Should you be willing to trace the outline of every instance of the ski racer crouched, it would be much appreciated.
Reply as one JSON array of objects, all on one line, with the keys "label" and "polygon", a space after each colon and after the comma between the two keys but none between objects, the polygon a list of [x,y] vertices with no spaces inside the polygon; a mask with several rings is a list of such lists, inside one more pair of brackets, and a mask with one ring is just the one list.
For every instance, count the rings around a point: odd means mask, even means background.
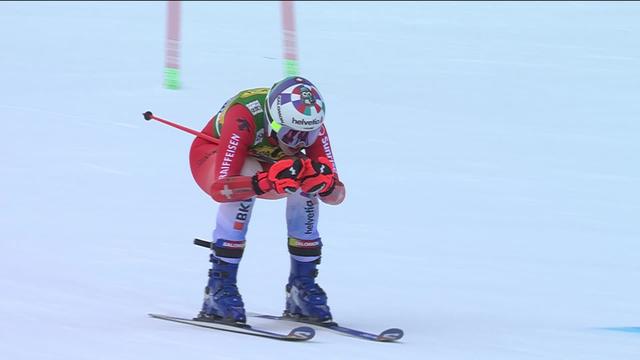
[{"label": "ski racer crouched", "polygon": [[319,201],[333,205],[341,204],[345,197],[345,187],[338,177],[327,131],[324,124],[325,104],[317,88],[303,77],[289,77],[268,88],[256,88],[242,91],[227,101],[220,110],[207,124],[202,132],[219,139],[219,145],[197,137],[190,148],[190,166],[197,184],[219,204],[210,259],[213,264],[205,291],[205,298],[198,318],[237,323],[246,323],[244,304],[236,283],[236,276],[245,246],[246,236],[255,199],[275,199],[286,198],[286,217],[291,268],[286,290],[285,316],[298,317],[317,322],[330,322],[332,318],[325,293],[315,281],[317,274],[316,266],[320,263],[322,243],[317,227],[319,215]]}]

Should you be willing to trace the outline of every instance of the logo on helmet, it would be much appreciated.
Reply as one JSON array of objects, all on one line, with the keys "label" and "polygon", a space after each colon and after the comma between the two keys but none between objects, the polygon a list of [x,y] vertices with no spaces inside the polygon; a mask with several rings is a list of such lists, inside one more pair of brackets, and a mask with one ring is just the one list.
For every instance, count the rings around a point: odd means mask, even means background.
[{"label": "logo on helmet", "polygon": [[309,126],[315,126],[321,124],[322,124],[322,119],[305,120],[303,119],[299,120],[292,117],[291,119],[291,123],[296,125]]},{"label": "logo on helmet", "polygon": [[297,99],[292,96],[291,99],[292,104],[297,111],[301,114],[308,116],[313,116],[314,114],[318,114],[322,112],[322,100],[319,95],[317,91],[314,87],[305,85],[299,85],[292,90],[292,95],[296,95]]},{"label": "logo on helmet", "polygon": [[299,89],[302,102],[306,105],[309,106],[315,104],[315,98],[311,90],[307,87],[303,85],[299,87]]}]

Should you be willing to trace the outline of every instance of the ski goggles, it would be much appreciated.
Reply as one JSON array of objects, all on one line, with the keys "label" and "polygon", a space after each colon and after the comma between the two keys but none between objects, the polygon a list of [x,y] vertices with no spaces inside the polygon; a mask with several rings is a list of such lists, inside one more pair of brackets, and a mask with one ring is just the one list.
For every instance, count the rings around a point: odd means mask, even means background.
[{"label": "ski goggles", "polygon": [[285,125],[283,125],[275,121],[271,121],[271,127],[274,131],[279,141],[290,148],[298,149],[305,148],[313,144],[317,139],[321,133],[322,127],[309,131],[301,131],[293,129]]}]

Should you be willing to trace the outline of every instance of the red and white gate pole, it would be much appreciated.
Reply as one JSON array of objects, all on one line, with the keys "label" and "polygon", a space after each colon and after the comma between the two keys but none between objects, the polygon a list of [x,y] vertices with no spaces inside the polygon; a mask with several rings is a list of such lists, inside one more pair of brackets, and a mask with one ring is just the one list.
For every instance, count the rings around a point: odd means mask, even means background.
[{"label": "red and white gate pole", "polygon": [[294,1],[281,1],[282,22],[284,53],[284,71],[285,77],[298,75],[299,73],[298,57],[297,40],[295,22]]},{"label": "red and white gate pole", "polygon": [[164,86],[168,89],[180,89],[179,59],[180,51],[180,33],[181,11],[181,1],[167,1],[168,6],[167,9],[167,24],[165,59],[165,72]]}]

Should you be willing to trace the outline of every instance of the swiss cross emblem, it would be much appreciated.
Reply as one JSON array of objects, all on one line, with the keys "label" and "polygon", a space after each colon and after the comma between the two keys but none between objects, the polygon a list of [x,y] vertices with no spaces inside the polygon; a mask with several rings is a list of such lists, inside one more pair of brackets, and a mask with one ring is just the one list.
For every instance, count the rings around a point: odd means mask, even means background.
[{"label": "swiss cross emblem", "polygon": [[231,199],[231,195],[233,194],[233,191],[225,184],[223,189],[219,191],[221,192],[220,193],[228,199]]}]

